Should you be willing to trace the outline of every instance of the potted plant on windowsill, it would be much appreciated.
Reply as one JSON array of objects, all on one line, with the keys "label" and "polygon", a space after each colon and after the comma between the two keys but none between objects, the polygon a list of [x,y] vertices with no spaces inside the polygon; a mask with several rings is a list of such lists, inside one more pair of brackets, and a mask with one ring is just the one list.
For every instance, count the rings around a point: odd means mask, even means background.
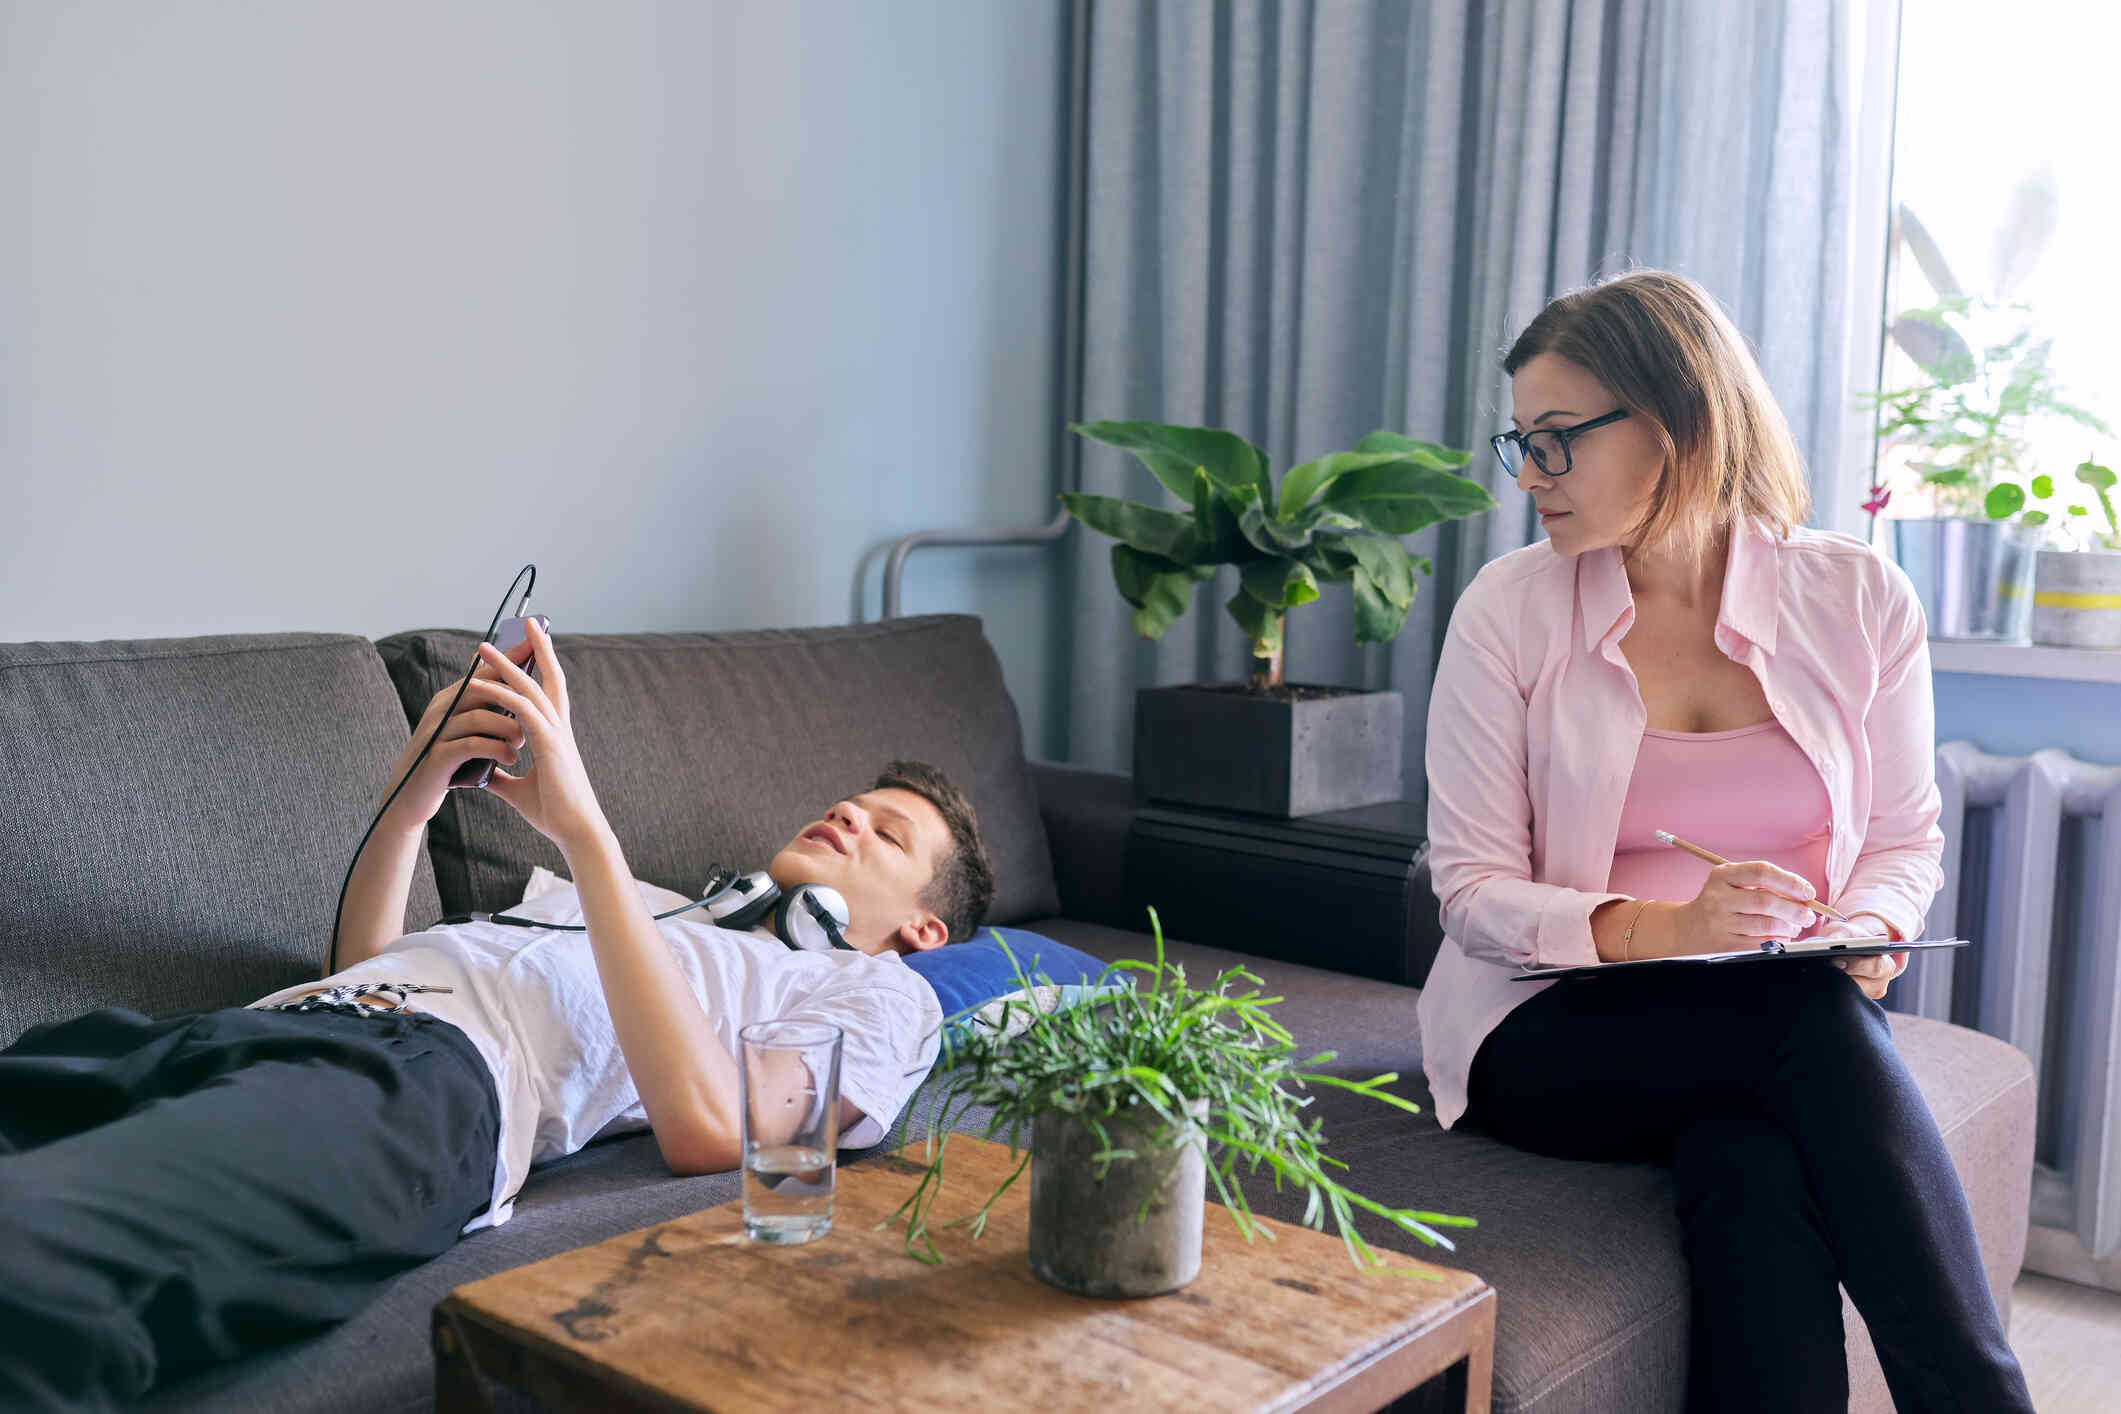
[{"label": "potted plant on windowsill", "polygon": [[[2040,549],[2036,560],[2030,628],[2032,641],[2043,645],[2121,650],[2121,525],[2113,494],[2117,478],[2112,468],[2087,460],[2074,468],[2073,480],[2085,489],[2066,505],[2066,518],[2058,523],[2070,538],[2064,546]],[[2037,477],[2031,490],[2043,498],[2054,492],[2049,477]]]},{"label": "potted plant on windowsill", "polygon": [[[1306,1087],[1334,1086],[1416,1114],[1418,1106],[1385,1090],[1395,1072],[1357,1081],[1319,1071],[1331,1051],[1297,1061],[1294,1039],[1270,1016],[1259,978],[1242,967],[1227,968],[1206,990],[1188,987],[1182,966],[1165,960],[1160,923],[1151,909],[1156,961],[1115,961],[1094,989],[1070,1002],[1011,960],[1021,992],[981,1008],[963,1032],[947,1031],[943,1053],[907,1113],[926,1103],[931,1122],[921,1183],[884,1225],[907,1219],[907,1251],[926,1263],[941,1261],[930,1231],[953,1125],[975,1106],[992,1107],[986,1139],[1002,1137],[1023,1159],[977,1212],[950,1221],[978,1237],[995,1203],[1029,1167],[1031,1184],[1028,1258],[1035,1273],[1050,1284],[1090,1297],[1142,1297],[1178,1289],[1198,1275],[1206,1184],[1210,1181],[1247,1240],[1257,1231],[1237,1170],[1270,1169],[1277,1188],[1291,1184],[1309,1193],[1304,1222],[1320,1229],[1329,1211],[1358,1269],[1382,1268],[1387,1261],[1353,1229],[1354,1208],[1378,1214],[1429,1245],[1453,1246],[1436,1228],[1476,1226],[1472,1218],[1389,1207],[1349,1190],[1327,1171],[1346,1167],[1324,1153],[1323,1121],[1302,1119]],[[1107,986],[1122,976],[1136,985]]]},{"label": "potted plant on windowsill", "polygon": [[[2037,557],[2048,538],[2050,513],[2038,503],[2053,493],[2053,477],[2035,472],[2030,434],[2037,426],[2068,420],[2110,436],[2108,426],[2094,414],[2063,399],[2049,364],[2052,340],[2038,337],[2028,306],[2005,299],[2037,260],[2052,225],[2053,189],[2036,178],[2020,184],[2007,213],[1991,282],[1995,297],[1966,294],[1934,241],[1905,205],[1895,213],[1895,248],[1907,250],[1938,296],[1936,303],[1901,313],[1888,327],[1891,344],[1911,361],[1919,376],[1864,400],[1877,412],[1880,456],[1903,458],[1931,514],[1895,518],[1895,554],[1922,598],[1933,638],[2026,641],[2030,633]],[[1865,505],[1875,514],[1890,497],[1886,476]]]},{"label": "potted plant on windowsill", "polygon": [[1387,642],[1400,631],[1429,560],[1410,554],[1399,538],[1435,524],[1494,508],[1495,501],[1479,483],[1452,474],[1471,454],[1379,430],[1353,448],[1295,466],[1275,485],[1265,454],[1231,431],[1143,422],[1104,422],[1070,426],[1081,436],[1130,452],[1186,507],[1182,511],[1081,492],[1061,497],[1067,511],[1090,529],[1112,537],[1111,568],[1137,634],[1157,640],[1190,605],[1195,587],[1223,564],[1238,568],[1239,590],[1224,606],[1250,641],[1254,666],[1248,681],[1144,689],[1136,695],[1135,786],[1145,798],[1288,817],[1392,800],[1400,794],[1403,706],[1400,694],[1283,681],[1283,625],[1287,611],[1317,599],[1326,582],[1350,585],[1356,642]]}]

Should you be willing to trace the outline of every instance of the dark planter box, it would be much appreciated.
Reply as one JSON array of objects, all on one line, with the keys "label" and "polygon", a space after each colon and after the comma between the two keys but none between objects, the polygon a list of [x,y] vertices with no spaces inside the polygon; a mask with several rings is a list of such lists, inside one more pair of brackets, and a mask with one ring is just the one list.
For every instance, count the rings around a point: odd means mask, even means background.
[{"label": "dark planter box", "polygon": [[1332,694],[1287,701],[1208,684],[1139,690],[1135,714],[1134,779],[1137,792],[1145,799],[1288,818],[1400,799],[1404,708],[1400,693],[1323,690]]}]

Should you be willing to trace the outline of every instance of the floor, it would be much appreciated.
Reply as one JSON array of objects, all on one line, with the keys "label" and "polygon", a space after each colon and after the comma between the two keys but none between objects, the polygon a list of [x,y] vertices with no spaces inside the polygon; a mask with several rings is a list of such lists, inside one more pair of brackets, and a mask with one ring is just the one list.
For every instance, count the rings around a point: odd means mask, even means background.
[{"label": "floor", "polygon": [[2121,1401],[2121,1294],[2027,1272],[2014,1284],[2009,1338],[2025,1372],[2035,1407],[2042,1414],[2113,1414]]}]

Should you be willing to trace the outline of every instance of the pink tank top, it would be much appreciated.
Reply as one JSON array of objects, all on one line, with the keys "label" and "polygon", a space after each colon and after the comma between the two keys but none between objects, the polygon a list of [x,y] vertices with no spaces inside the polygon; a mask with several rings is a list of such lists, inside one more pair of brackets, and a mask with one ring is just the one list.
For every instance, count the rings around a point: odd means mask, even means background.
[{"label": "pink tank top", "polygon": [[1731,860],[1766,860],[1807,878],[1822,899],[1827,889],[1826,860],[1830,830],[1830,800],[1818,771],[1779,722],[1773,720],[1729,731],[1696,734],[1645,728],[1622,813],[1607,889],[1635,897],[1682,902],[1695,898],[1713,866],[1655,838],[1660,828]]}]

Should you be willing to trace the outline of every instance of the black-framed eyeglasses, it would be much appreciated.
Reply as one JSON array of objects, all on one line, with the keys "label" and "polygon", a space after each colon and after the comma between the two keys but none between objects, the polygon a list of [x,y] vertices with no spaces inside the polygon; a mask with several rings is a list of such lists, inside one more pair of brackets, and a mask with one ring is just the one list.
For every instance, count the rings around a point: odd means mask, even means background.
[{"label": "black-framed eyeglasses", "polygon": [[1590,431],[1629,416],[1628,409],[1623,408],[1567,428],[1541,429],[1528,433],[1507,431],[1490,438],[1491,445],[1507,474],[1514,479],[1518,474],[1528,454],[1543,474],[1554,477],[1565,475],[1573,468],[1571,447],[1574,439]]}]

